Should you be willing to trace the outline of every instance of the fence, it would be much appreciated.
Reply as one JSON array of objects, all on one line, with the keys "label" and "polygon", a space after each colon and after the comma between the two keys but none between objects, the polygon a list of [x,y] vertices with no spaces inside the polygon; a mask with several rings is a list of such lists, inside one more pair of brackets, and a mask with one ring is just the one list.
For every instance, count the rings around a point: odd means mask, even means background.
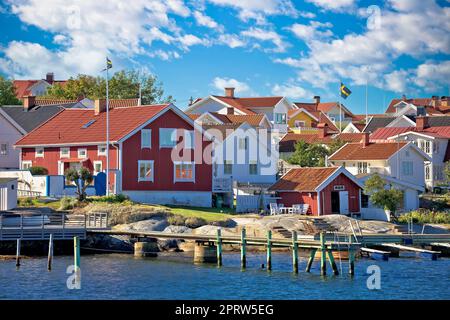
[{"label": "fence", "polygon": [[268,207],[270,203],[276,203],[276,198],[267,196],[255,195],[236,195],[236,212],[240,213],[249,212],[259,212],[261,208],[261,204],[264,211],[268,211]]}]

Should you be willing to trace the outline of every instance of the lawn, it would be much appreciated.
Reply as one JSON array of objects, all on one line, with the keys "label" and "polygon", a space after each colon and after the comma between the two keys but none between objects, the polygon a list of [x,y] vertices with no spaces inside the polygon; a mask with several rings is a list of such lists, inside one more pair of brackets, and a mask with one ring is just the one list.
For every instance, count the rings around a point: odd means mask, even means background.
[{"label": "lawn", "polygon": [[222,221],[233,217],[234,213],[234,209],[226,208],[219,209],[217,208],[192,207],[179,206],[163,206],[166,208],[172,213],[186,217],[191,217],[202,218],[208,222],[217,221]]}]

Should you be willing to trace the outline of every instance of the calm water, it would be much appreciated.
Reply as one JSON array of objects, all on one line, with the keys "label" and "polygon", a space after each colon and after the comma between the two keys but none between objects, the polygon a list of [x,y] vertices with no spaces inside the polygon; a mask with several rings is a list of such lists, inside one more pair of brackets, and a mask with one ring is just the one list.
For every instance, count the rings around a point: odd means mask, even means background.
[{"label": "calm water", "polygon": [[[347,264],[343,263],[344,276],[320,277],[317,262],[310,275],[303,272],[306,265],[306,258],[301,258],[299,267],[301,271],[297,277],[291,273],[291,256],[285,253],[278,253],[273,255],[273,269],[271,273],[260,269],[261,263],[265,263],[265,254],[248,254],[248,269],[243,272],[239,271],[239,254],[224,254],[224,267],[220,268],[206,265],[192,265],[192,257],[176,258],[161,257],[154,259],[136,259],[129,255],[90,255],[81,257],[82,285],[81,290],[69,290],[66,286],[66,267],[72,263],[72,257],[56,257],[51,273],[46,270],[46,258],[40,258],[23,260],[20,269],[16,272],[15,261],[0,261],[0,299],[450,299],[450,259],[441,258],[437,261],[433,261],[411,257],[407,258],[391,258],[389,262],[376,261],[365,259],[357,260],[354,279],[348,276]],[[381,268],[381,290],[368,290],[366,286],[366,268],[374,263]]]}]

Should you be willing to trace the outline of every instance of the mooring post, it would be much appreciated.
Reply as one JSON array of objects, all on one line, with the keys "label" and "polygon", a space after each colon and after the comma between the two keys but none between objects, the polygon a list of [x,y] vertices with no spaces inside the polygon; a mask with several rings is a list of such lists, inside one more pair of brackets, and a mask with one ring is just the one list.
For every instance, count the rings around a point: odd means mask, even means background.
[{"label": "mooring post", "polygon": [[218,266],[222,266],[222,245],[221,230],[219,227],[217,230],[217,264]]},{"label": "mooring post", "polygon": [[272,232],[273,231],[269,230],[267,232],[267,270],[270,271],[272,270],[272,239]]},{"label": "mooring post", "polygon": [[17,239],[16,250],[16,267],[20,267],[20,257],[21,259],[20,255],[21,239],[19,238]]},{"label": "mooring post", "polygon": [[321,275],[326,275],[326,250],[324,234],[322,231],[320,234],[321,253]]},{"label": "mooring post", "polygon": [[354,274],[354,270],[355,254],[352,245],[352,238],[353,237],[349,236],[349,273],[352,277]]},{"label": "mooring post", "polygon": [[78,272],[80,267],[80,242],[79,237],[74,237],[74,263],[75,271]]},{"label": "mooring post", "polygon": [[244,269],[246,268],[246,231],[244,226],[241,231],[241,268]]},{"label": "mooring post", "polygon": [[53,251],[53,234],[50,234],[49,239],[48,259],[48,265],[47,263],[48,271],[51,271],[52,267]]},{"label": "mooring post", "polygon": [[328,250],[328,258],[333,271],[334,276],[335,275],[339,275],[339,272],[336,264],[334,259],[332,250],[330,250],[332,249]]},{"label": "mooring post", "polygon": [[293,271],[296,275],[298,272],[298,248],[297,237],[297,233],[298,232],[294,231],[292,233],[292,251],[293,267]]},{"label": "mooring post", "polygon": [[308,272],[310,272],[312,265],[314,261],[315,256],[317,249],[312,249],[310,253],[310,257],[308,261],[307,266],[305,271]]}]

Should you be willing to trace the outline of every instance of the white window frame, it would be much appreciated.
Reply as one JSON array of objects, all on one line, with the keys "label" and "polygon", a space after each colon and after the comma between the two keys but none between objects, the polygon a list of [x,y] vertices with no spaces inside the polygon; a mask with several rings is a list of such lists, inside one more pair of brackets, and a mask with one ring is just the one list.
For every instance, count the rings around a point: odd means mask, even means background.
[{"label": "white window frame", "polygon": [[[77,154],[78,158],[85,159],[87,158],[87,148],[78,148],[77,150]],[[83,150],[85,151],[85,155],[83,156],[80,155],[80,151],[81,151]]]},{"label": "white window frame", "polygon": [[[106,156],[107,151],[106,150],[106,145],[98,145],[97,150],[97,155],[100,156]],[[105,148],[104,152],[101,152],[101,148]]]},{"label": "white window frame", "polygon": [[[176,140],[171,142],[173,142],[173,145],[162,145],[161,142],[161,137],[163,132],[170,130],[175,133],[175,139],[176,137],[176,128],[159,128],[159,148],[172,148],[176,146],[177,142]],[[171,138],[173,137],[173,133],[171,134]]]},{"label": "white window frame", "polygon": [[[70,158],[70,148],[68,147],[60,147],[60,158]],[[63,150],[67,150],[68,151],[67,155],[65,155],[63,154]]]},{"label": "white window frame", "polygon": [[306,121],[302,120],[295,120],[294,125],[297,128],[302,128],[306,127]]},{"label": "white window frame", "polygon": [[[152,138],[151,129],[142,129],[141,132],[141,149],[142,149],[146,148],[151,149],[152,141],[151,142]],[[144,138],[144,133],[148,134],[148,140],[147,142]]]},{"label": "white window frame", "polygon": [[367,162],[358,162],[357,164],[358,170],[358,174],[364,173],[368,173],[368,168],[369,166]]},{"label": "white window frame", "polygon": [[[36,147],[35,150],[35,158],[44,158],[45,150],[43,147]],[[42,150],[42,154],[39,153],[38,150]]]},{"label": "white window frame", "polygon": [[[8,144],[7,142],[3,142],[1,143],[0,144],[0,156],[7,156],[8,154]],[[5,147],[4,152],[2,152],[2,148],[3,144]]]},{"label": "white window frame", "polygon": [[[195,182],[195,162],[187,161],[174,161],[173,164],[174,164],[173,168],[173,176],[174,182]],[[185,179],[181,178],[181,179],[176,177],[176,169],[177,165],[186,165],[188,164],[192,165],[192,179]]]},{"label": "white window frame", "polygon": [[[184,130],[184,148],[187,149],[194,149],[195,147],[195,134],[194,130]],[[185,142],[190,141],[190,143],[189,145]]]},{"label": "white window frame", "polygon": [[[223,174],[226,175],[232,175],[233,173],[233,161],[231,160],[224,160]],[[227,166],[231,166],[229,168],[231,169],[230,172],[227,172],[226,170]]]},{"label": "white window frame", "polygon": [[[95,160],[97,161],[93,161],[94,176],[95,175],[96,175],[101,172],[103,172],[103,162],[100,160]],[[100,171],[97,171],[96,168],[97,163],[98,165],[99,163],[101,168]]]},{"label": "white window frame", "polygon": [[[248,137],[243,137],[245,138],[239,138],[239,150],[248,150]],[[243,141],[243,145],[242,143]]]},{"label": "white window frame", "polygon": [[[138,182],[154,182],[154,160],[138,160]],[[143,177],[143,179],[140,175],[140,170],[141,164],[150,164],[151,168],[151,177],[147,178]]]},{"label": "white window frame", "polygon": [[[258,161],[254,160],[250,160],[249,163],[248,171],[249,175],[258,175],[258,170],[259,166],[258,165]],[[256,166],[256,170],[253,174],[251,168],[253,167],[251,166]]]},{"label": "white window frame", "polygon": [[285,113],[275,113],[275,123],[278,124],[287,124],[287,114]]},{"label": "white window frame", "polygon": [[[26,170],[33,166],[32,163],[32,161],[30,160],[25,160],[21,162],[21,168],[22,170]],[[25,167],[26,165],[26,169]]]}]

